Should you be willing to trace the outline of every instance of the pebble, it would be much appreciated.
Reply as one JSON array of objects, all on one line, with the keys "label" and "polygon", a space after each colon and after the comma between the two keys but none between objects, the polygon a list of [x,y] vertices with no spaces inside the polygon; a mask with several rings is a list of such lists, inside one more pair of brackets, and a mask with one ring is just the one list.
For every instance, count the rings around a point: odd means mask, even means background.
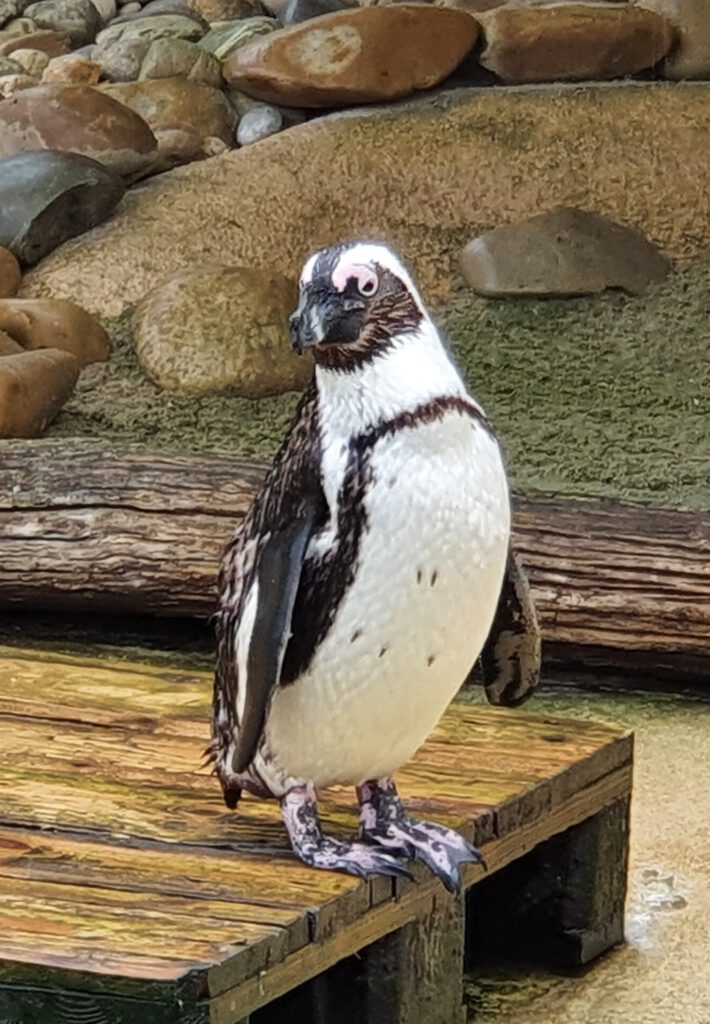
[{"label": "pebble", "polygon": [[221,63],[217,58],[194,43],[178,39],[159,39],[151,43],[140,67],[139,80],[159,78],[182,77],[217,88],[223,84]]},{"label": "pebble", "polygon": [[69,353],[53,349],[45,349],[4,356],[0,361],[0,438],[30,438],[40,436],[53,420],[72,393],[78,377],[79,369],[76,359]]},{"label": "pebble", "polygon": [[292,351],[286,323],[297,299],[296,284],[278,274],[252,268],[209,266],[197,266],[180,273],[155,287],[136,307],[133,322],[136,354],[145,372],[158,386],[174,392],[197,395],[222,391],[228,388],[238,395],[255,398],[302,388],[310,378],[312,366],[309,360],[297,357]]},{"label": "pebble", "polygon": [[28,75],[39,78],[51,59],[46,53],[41,51],[32,49],[19,49],[14,51],[10,54],[10,58],[18,63]]},{"label": "pebble", "polygon": [[25,69],[18,62],[8,57],[0,57],[0,76],[19,74],[25,74]]},{"label": "pebble", "polygon": [[133,81],[138,78],[143,61],[151,44],[148,40],[139,39],[121,40],[115,43],[104,46],[98,46],[94,55],[94,60],[100,65],[102,76],[110,82],[126,82]]},{"label": "pebble", "polygon": [[35,86],[38,80],[35,77],[24,74],[11,74],[9,75],[0,76],[0,97],[7,99],[14,96],[18,92],[26,90]]},{"label": "pebble", "polygon": [[490,297],[527,296],[574,296],[596,294],[608,288],[621,288],[634,295],[641,295],[653,284],[663,279],[670,272],[670,263],[658,249],[640,233],[601,216],[573,208],[561,208],[515,223],[500,226],[470,241],[461,254],[460,265],[465,280],[479,294]]},{"label": "pebble", "polygon": [[26,351],[57,349],[71,354],[76,360],[79,370],[92,363],[107,360],[111,352],[110,341],[104,329],[82,308],[71,301],[56,299],[25,299],[9,298],[0,300],[0,330],[6,333]]},{"label": "pebble", "polygon": [[21,270],[18,261],[12,252],[3,246],[0,246],[0,298],[5,298],[14,295],[19,287],[21,280]]},{"label": "pebble", "polygon": [[195,19],[182,14],[156,14],[120,22],[116,22],[99,32],[96,41],[102,48],[119,42],[140,41],[149,44],[159,38],[180,38],[195,42],[204,35],[203,26]]},{"label": "pebble", "polygon": [[54,31],[69,38],[73,48],[93,41],[101,26],[101,16],[91,0],[40,0],[40,2],[30,4],[25,10],[26,15],[32,19],[39,29],[45,29]]},{"label": "pebble", "polygon": [[233,53],[223,68],[224,80],[251,96],[269,103],[300,107],[338,107],[356,103],[394,100],[436,85],[445,79],[474,47],[478,34],[478,23],[464,12],[437,6],[393,4],[389,6],[344,10],[280,30]]},{"label": "pebble", "polygon": [[60,83],[71,84],[82,84],[90,86],[97,84],[100,78],[102,69],[99,63],[73,53],[51,59],[42,75],[42,82],[50,84]]},{"label": "pebble", "polygon": [[237,127],[236,140],[239,146],[246,146],[262,140],[279,132],[284,126],[284,119],[280,110],[272,106],[259,104],[253,107],[243,115]]},{"label": "pebble", "polygon": [[262,13],[262,7],[258,0],[187,0],[190,9],[202,16],[209,23],[224,22],[253,17]]}]

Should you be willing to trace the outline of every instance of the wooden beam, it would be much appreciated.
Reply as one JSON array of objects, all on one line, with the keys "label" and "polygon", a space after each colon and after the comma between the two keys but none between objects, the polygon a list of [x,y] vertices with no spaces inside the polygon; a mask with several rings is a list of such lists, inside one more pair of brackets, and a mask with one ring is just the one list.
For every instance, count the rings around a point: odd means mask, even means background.
[{"label": "wooden beam", "polygon": [[[53,441],[5,442],[0,445],[0,607],[160,616],[209,616],[213,607],[217,567],[223,547],[242,519],[265,472],[264,463],[233,456],[206,456],[114,451],[99,443]],[[554,498],[517,499],[514,520],[516,545],[531,578],[545,640],[559,648],[629,653],[665,663],[678,657],[697,668],[710,654],[710,511],[663,510],[617,503]]]}]

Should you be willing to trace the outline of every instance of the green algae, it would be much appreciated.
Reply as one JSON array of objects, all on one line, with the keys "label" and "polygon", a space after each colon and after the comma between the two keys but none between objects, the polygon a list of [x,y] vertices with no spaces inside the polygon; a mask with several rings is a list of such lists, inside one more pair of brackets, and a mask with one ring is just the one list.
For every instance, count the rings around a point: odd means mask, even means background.
[{"label": "green algae", "polygon": [[[489,413],[503,441],[514,487],[521,493],[550,492],[567,495],[607,497],[670,506],[701,508],[710,504],[710,263],[679,270],[641,299],[611,292],[595,298],[532,300],[483,300],[461,287],[436,311],[471,387]],[[131,344],[130,316],[107,324],[116,348],[110,362],[85,371],[75,394],[50,430],[50,435],[106,438],[116,444],[186,452],[227,452],[258,457],[272,456],[287,426],[298,398],[294,393],[254,401],[227,394],[192,399],[159,391],[142,373]]]}]

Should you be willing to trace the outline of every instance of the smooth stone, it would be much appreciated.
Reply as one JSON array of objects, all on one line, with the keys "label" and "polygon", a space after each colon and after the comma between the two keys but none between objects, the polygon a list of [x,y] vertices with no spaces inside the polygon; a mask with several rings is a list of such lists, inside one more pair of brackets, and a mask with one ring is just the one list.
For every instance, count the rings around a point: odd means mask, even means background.
[{"label": "smooth stone", "polygon": [[14,35],[5,40],[0,40],[0,56],[5,56],[18,49],[28,49],[39,50],[47,54],[50,58],[56,56],[70,52],[71,46],[68,36],[52,31],[39,30],[25,35]]},{"label": "smooth stone", "polygon": [[186,0],[149,0],[151,1],[141,6],[140,18],[149,17],[160,14],[175,14],[194,19],[193,20],[202,27],[203,34],[209,31],[210,25],[208,21],[189,7]]},{"label": "smooth stone", "polygon": [[73,391],[79,372],[77,361],[71,354],[53,348],[5,356],[0,361],[0,438],[30,438],[40,436],[54,419]]},{"label": "smooth stone", "polygon": [[139,80],[178,77],[182,77],[214,87],[219,89],[223,83],[221,63],[216,57],[196,44],[185,40],[173,39],[161,39],[152,42],[143,60],[138,76]]},{"label": "smooth stone", "polygon": [[[21,280],[21,271],[20,266],[14,254],[4,246],[0,246],[0,298],[5,298],[14,295],[19,287]],[[2,213],[0,210],[0,222],[2,218]]]},{"label": "smooth stone", "polygon": [[65,241],[103,222],[109,217],[124,194],[125,188],[120,178],[95,160],[77,154],[44,150],[16,155],[0,161],[0,243],[12,252],[22,264],[32,265]]},{"label": "smooth stone", "polygon": [[102,67],[99,63],[74,54],[70,54],[51,59],[42,76],[42,82],[50,84],[62,83],[69,84],[81,84],[92,86],[98,83],[101,76]]},{"label": "smooth stone", "polygon": [[652,285],[663,279],[670,272],[670,261],[640,233],[603,217],[574,208],[562,208],[516,223],[503,225],[472,240],[463,250],[460,260],[461,271],[468,284],[481,295],[492,297],[523,296],[575,296],[596,294],[608,288],[620,288],[634,295],[641,295]]},{"label": "smooth stone", "polygon": [[286,26],[301,23],[316,17],[342,10],[353,9],[358,5],[354,3],[347,3],[342,0],[289,0],[281,18],[282,22]]},{"label": "smooth stone", "polygon": [[126,82],[135,81],[138,77],[142,63],[151,43],[147,40],[139,39],[122,40],[110,45],[97,47],[94,58],[101,68],[103,77],[109,82]]},{"label": "smooth stone", "polygon": [[203,26],[193,18],[180,14],[157,14],[149,16],[136,18],[125,22],[115,23],[104,29],[97,35],[96,42],[103,48],[118,42],[139,41],[149,44],[159,38],[180,38],[195,42],[204,35]]},{"label": "smooth stone", "polygon": [[674,45],[662,64],[663,77],[674,80],[710,79],[710,5],[707,0],[634,0],[637,6],[654,12],[664,17],[672,24],[675,34]]},{"label": "smooth stone", "polygon": [[11,19],[4,27],[0,36],[4,37],[14,35],[26,35],[38,30],[36,25],[30,18],[22,17]]},{"label": "smooth stone", "polygon": [[0,332],[0,357],[10,355],[18,354],[25,350],[8,335],[1,331]]},{"label": "smooth stone", "polygon": [[280,24],[271,18],[259,17],[254,17],[213,28],[197,45],[211,53],[221,61],[225,60],[238,49],[256,38],[271,33],[280,28]]},{"label": "smooth stone", "polygon": [[0,29],[5,25],[5,23],[15,18],[20,12],[20,7],[16,0],[0,0]]},{"label": "smooth stone", "polygon": [[240,49],[227,60],[223,72],[226,81],[249,95],[269,103],[301,107],[330,107],[398,99],[420,90],[435,86],[449,75],[472,49],[478,35],[478,23],[464,12],[422,4],[401,4],[341,11],[277,31]]},{"label": "smooth stone", "polygon": [[505,83],[512,84],[621,78],[654,66],[665,56],[672,44],[673,32],[668,22],[654,13],[630,6],[605,3],[563,3],[531,7],[508,4],[477,15],[485,36],[485,47],[479,58],[481,65],[493,72]]},{"label": "smooth stone", "polygon": [[284,126],[284,119],[280,110],[272,106],[264,105],[256,105],[243,115],[237,127],[236,140],[239,146],[245,146],[255,143],[279,132]]},{"label": "smooth stone", "polygon": [[39,28],[55,31],[66,36],[70,39],[72,46],[80,46],[93,41],[101,26],[101,18],[97,9],[90,0],[41,0],[26,7],[26,15],[31,18]]},{"label": "smooth stone", "polygon": [[38,81],[35,77],[24,74],[16,74],[0,76],[0,96],[4,99],[8,99],[12,97],[17,93],[31,88],[37,85]]},{"label": "smooth stone", "polygon": [[157,146],[155,138],[147,124],[133,111],[111,97],[92,87],[80,85],[41,85],[17,93],[12,99],[0,101],[0,157],[42,149],[60,149],[91,157],[122,176],[133,178],[148,170]]},{"label": "smooth stone", "polygon": [[117,11],[117,5],[116,0],[91,0],[94,6],[97,9],[101,22],[102,27],[106,25],[116,17]]},{"label": "smooth stone", "polygon": [[75,358],[80,369],[92,363],[107,360],[111,353],[111,346],[107,333],[99,323],[82,308],[71,301],[51,299],[25,299],[9,298],[0,300],[0,329],[26,350],[57,349],[69,353]]},{"label": "smooth stone", "polygon": [[50,61],[48,55],[41,51],[30,49],[19,49],[14,51],[10,54],[10,58],[18,63],[22,66],[24,72],[32,77],[39,78]]},{"label": "smooth stone", "polygon": [[133,321],[136,354],[145,372],[159,386],[170,391],[196,395],[217,392],[230,388],[238,395],[255,398],[302,388],[311,376],[312,363],[293,354],[287,328],[287,319],[297,300],[297,290],[294,282],[278,274],[252,268],[211,266],[197,266],[182,272],[160,284],[143,298],[135,310]]},{"label": "smooth stone", "polygon": [[140,3],[136,2],[131,2],[122,7],[122,15],[129,16],[141,13],[141,7]]},{"label": "smooth stone", "polygon": [[264,10],[259,0],[187,0],[189,8],[198,14],[211,24],[218,22],[222,22],[248,18],[263,14]]},{"label": "smooth stone", "polygon": [[9,57],[0,57],[0,76],[23,74],[25,73],[25,69],[15,60]]}]

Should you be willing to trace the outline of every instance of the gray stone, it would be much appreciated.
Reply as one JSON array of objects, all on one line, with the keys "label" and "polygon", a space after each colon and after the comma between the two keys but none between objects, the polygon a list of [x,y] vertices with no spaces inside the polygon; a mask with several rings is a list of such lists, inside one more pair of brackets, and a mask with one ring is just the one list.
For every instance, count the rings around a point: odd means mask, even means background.
[{"label": "gray stone", "polygon": [[102,26],[106,25],[116,16],[117,10],[116,0],[90,0],[98,11]]},{"label": "gray stone", "polygon": [[199,45],[222,61],[238,49],[259,36],[268,34],[281,27],[276,20],[264,17],[254,17],[228,23],[213,29],[200,41]]},{"label": "gray stone", "polygon": [[239,146],[246,146],[262,140],[279,132],[284,126],[284,120],[281,112],[277,107],[262,104],[255,106],[242,116],[237,128],[236,139]]},{"label": "gray stone", "polygon": [[103,77],[110,82],[120,82],[135,81],[138,77],[142,63],[150,45],[147,40],[139,39],[128,39],[119,41],[109,45],[96,47],[92,58],[101,65]]},{"label": "gray stone", "polygon": [[11,57],[0,57],[0,76],[25,74],[25,70],[22,65]]},{"label": "gray stone", "polygon": [[5,23],[16,17],[19,13],[19,6],[16,0],[0,0],[0,29],[5,25]]},{"label": "gray stone", "polygon": [[10,250],[23,265],[32,265],[63,242],[107,220],[126,191],[120,178],[95,160],[72,153],[45,151],[37,151],[12,156],[0,161],[0,244]]},{"label": "gray stone", "polygon": [[99,33],[95,41],[103,48],[120,42],[139,41],[149,44],[159,38],[180,38],[197,42],[204,34],[202,24],[192,17],[181,14],[157,14],[125,21],[116,22]]},{"label": "gray stone", "polygon": [[620,288],[638,296],[669,273],[670,263],[660,251],[640,233],[600,216],[573,208],[561,208],[517,223],[500,226],[468,243],[460,257],[461,271],[466,281],[479,294],[492,297],[517,296],[575,296],[598,293],[608,288]]},{"label": "gray stone", "polygon": [[222,81],[221,62],[213,55],[190,41],[175,39],[160,39],[152,42],[140,67],[139,80],[159,78],[182,77],[209,85],[215,88],[220,88]]},{"label": "gray stone", "polygon": [[81,46],[93,41],[101,27],[101,18],[97,9],[90,0],[41,0],[26,8],[25,14],[34,21],[38,28],[55,31],[68,37],[74,47]]},{"label": "gray stone", "polygon": [[325,14],[359,6],[355,3],[348,3],[343,0],[290,0],[283,14],[282,19],[284,25],[296,24]]}]

